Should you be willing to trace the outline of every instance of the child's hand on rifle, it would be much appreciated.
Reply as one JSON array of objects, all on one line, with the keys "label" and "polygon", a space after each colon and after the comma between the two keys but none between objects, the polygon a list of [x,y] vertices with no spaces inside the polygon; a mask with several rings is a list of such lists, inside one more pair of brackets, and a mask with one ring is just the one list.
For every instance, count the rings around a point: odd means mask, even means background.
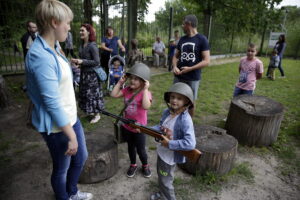
[{"label": "child's hand on rifle", "polygon": [[161,145],[168,148],[169,139],[165,136],[163,135],[161,135],[163,139],[163,140],[160,141]]},{"label": "child's hand on rifle", "polygon": [[168,128],[161,126],[160,130],[161,128],[161,130],[164,134],[169,140],[172,140],[172,136],[173,136],[172,132],[173,131]]}]

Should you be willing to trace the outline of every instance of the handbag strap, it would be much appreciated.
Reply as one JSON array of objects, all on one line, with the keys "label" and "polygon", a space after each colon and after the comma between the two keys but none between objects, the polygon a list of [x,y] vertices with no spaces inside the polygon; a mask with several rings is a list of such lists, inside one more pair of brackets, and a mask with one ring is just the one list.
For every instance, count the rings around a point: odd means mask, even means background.
[{"label": "handbag strap", "polygon": [[[123,113],[129,105],[133,100],[134,98],[142,89],[139,90],[129,99],[127,103],[125,103],[125,105],[123,109],[121,111],[119,115],[120,116],[122,116]],[[119,119],[116,119],[115,123],[118,123]]]}]

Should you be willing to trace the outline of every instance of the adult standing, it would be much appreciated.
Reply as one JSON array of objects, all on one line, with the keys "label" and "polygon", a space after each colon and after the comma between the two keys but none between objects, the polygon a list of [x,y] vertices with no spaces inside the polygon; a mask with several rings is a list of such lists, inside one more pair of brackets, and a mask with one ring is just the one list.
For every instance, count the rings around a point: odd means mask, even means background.
[{"label": "adult standing", "polygon": [[167,56],[165,52],[165,46],[163,42],[161,41],[160,37],[156,37],[156,40],[153,45],[152,52],[154,57],[153,61],[153,65],[157,67],[158,67],[160,62],[159,63],[159,58],[162,57],[164,58],[164,67],[167,67]]},{"label": "adult standing", "polygon": [[77,115],[76,101],[72,81],[72,76],[68,60],[54,47],[57,40],[61,42],[65,41],[73,15],[72,11],[62,2],[55,0],[43,0],[38,5],[36,9],[36,19],[40,34],[35,40],[28,52],[25,63],[27,92],[34,106],[32,112],[32,124],[43,137],[46,142],[52,158],[53,164],[53,169],[51,177],[51,184],[57,200],[73,200],[78,199],[87,200],[92,198],[92,194],[88,193],[80,192],[77,187],[78,180],[88,155],[83,129],[80,121]]},{"label": "adult standing", "polygon": [[121,50],[121,51],[125,53],[125,48],[122,44],[121,40],[116,36],[114,36],[114,31],[112,27],[110,26],[109,25],[106,29],[105,33],[105,37],[102,38],[101,43],[101,49],[103,50],[101,54],[101,66],[104,67],[105,70],[108,74],[109,69],[108,68],[108,64],[110,57],[117,55],[118,55],[118,46]]},{"label": "adult standing", "polygon": [[92,116],[90,123],[97,123],[100,119],[100,110],[104,108],[104,103],[102,87],[101,83],[98,78],[96,72],[95,74],[94,68],[100,66],[100,61],[98,48],[96,43],[96,39],[95,30],[90,24],[83,24],[80,28],[80,38],[82,42],[79,49],[79,55],[80,59],[71,59],[71,62],[78,66],[81,70],[79,90],[79,107],[87,114]]},{"label": "adult standing", "polygon": [[180,39],[179,30],[175,30],[174,33],[175,44],[178,45],[178,43]]},{"label": "adult standing", "polygon": [[68,35],[65,42],[65,53],[67,58],[69,54],[70,53],[72,58],[76,58],[76,55],[74,54],[73,39],[73,38],[72,34],[69,30]]},{"label": "adult standing", "polygon": [[285,36],[286,35],[282,34],[279,37],[279,39],[276,44],[274,48],[275,49],[277,50],[278,54],[278,55],[280,59],[279,63],[278,68],[281,74],[281,77],[284,78],[285,76],[284,71],[282,66],[282,62],[283,54],[285,50],[286,47]]},{"label": "adult standing", "polygon": [[198,21],[196,15],[188,15],[184,17],[182,26],[185,34],[179,41],[172,61],[173,65],[174,83],[179,82],[183,82],[188,84],[192,88],[194,96],[194,107],[189,111],[192,117],[194,114],[195,106],[198,93],[198,90],[201,78],[201,69],[209,65],[210,61],[210,55],[209,46],[207,38],[203,35],[198,33],[197,28]]},{"label": "adult standing", "polygon": [[26,57],[27,53],[29,49],[36,37],[37,29],[37,27],[35,23],[31,21],[26,22],[27,32],[22,36],[20,40],[22,45],[24,60]]}]

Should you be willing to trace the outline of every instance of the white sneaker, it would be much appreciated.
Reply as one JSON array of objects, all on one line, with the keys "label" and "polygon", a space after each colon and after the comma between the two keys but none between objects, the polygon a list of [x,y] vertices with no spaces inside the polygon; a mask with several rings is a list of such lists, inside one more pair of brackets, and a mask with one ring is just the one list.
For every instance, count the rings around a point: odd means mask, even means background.
[{"label": "white sneaker", "polygon": [[91,200],[93,198],[93,194],[92,193],[82,192],[78,190],[76,194],[71,196],[69,199],[70,200]]},{"label": "white sneaker", "polygon": [[94,118],[89,122],[92,124],[97,123],[100,119],[101,118],[99,114],[95,115]]}]

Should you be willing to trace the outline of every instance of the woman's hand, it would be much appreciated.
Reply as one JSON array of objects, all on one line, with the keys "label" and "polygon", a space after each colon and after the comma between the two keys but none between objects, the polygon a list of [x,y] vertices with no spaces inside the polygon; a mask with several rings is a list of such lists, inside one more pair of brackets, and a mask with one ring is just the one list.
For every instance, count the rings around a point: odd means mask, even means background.
[{"label": "woman's hand", "polygon": [[68,148],[66,152],[65,151],[65,155],[70,156],[75,155],[77,153],[78,147],[78,143],[76,138],[75,138],[71,140],[69,140],[68,144]]},{"label": "woman's hand", "polygon": [[78,67],[78,65],[82,64],[83,61],[80,59],[76,59],[72,58],[71,61],[71,63]]}]

